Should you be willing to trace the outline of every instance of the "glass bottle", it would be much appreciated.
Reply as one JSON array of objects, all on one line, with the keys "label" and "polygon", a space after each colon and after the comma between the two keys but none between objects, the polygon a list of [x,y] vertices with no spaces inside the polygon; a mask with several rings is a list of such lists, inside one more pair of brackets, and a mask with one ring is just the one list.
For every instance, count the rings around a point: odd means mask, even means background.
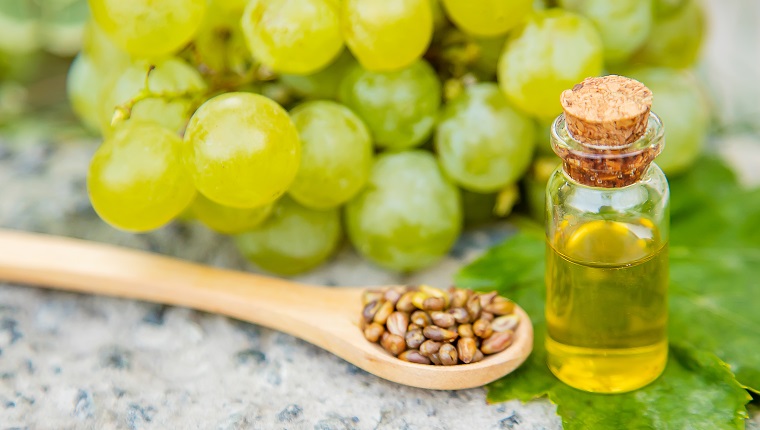
[{"label": "glass bottle", "polygon": [[667,303],[669,215],[669,188],[663,172],[652,160],[661,152],[664,143],[662,123],[656,115],[650,114],[651,92],[636,81],[616,76],[591,78],[562,94],[564,112],[552,125],[551,138],[554,151],[562,160],[562,164],[550,177],[547,187],[547,258],[546,279],[547,363],[551,371],[562,381],[581,390],[606,393],[625,392],[639,388],[656,379],[664,369],[667,359]]}]

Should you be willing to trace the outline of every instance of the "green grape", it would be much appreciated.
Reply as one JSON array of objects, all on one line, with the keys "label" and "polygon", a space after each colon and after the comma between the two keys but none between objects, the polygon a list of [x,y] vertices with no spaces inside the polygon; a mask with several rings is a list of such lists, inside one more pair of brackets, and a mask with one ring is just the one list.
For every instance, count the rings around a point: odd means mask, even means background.
[{"label": "green grape", "polygon": [[442,0],[444,6],[449,17],[457,27],[470,34],[488,37],[504,34],[521,22],[532,10],[533,0]]},{"label": "green grape", "polygon": [[260,1],[256,0],[250,2],[246,8],[242,18],[242,30],[253,56],[263,64],[275,71],[284,73],[305,74],[313,73],[327,66],[340,52],[343,46],[340,27],[338,6],[330,0],[276,0]]},{"label": "green grape", "polygon": [[212,1],[202,23],[193,40],[194,51],[193,62],[204,68],[212,78],[230,72],[239,75],[243,75],[249,71],[252,59],[244,37],[240,23],[240,17],[243,11],[223,9],[221,4]]},{"label": "green grape", "polygon": [[434,32],[435,31],[443,30],[446,27],[448,23],[444,12],[439,0],[429,0],[431,11]]},{"label": "green grape", "polygon": [[287,197],[283,197],[276,204],[270,217],[260,226],[237,236],[236,241],[238,248],[245,257],[264,270],[284,275],[294,275],[314,268],[329,258],[335,251],[340,243],[342,235],[340,220],[340,212],[336,209],[323,211],[304,208]]},{"label": "green grape", "polygon": [[442,167],[451,178],[463,188],[483,193],[494,192],[516,182],[529,166],[534,151],[534,124],[530,119],[510,105],[495,83],[481,83],[467,88],[463,94],[447,103],[441,114],[435,136],[435,143]]},{"label": "green grape", "polygon": [[444,256],[453,245],[461,229],[462,213],[458,189],[444,176],[433,155],[425,151],[413,150],[397,153],[388,153],[380,155],[373,167],[368,186],[346,206],[346,222],[348,235],[356,249],[365,257],[381,266],[394,270],[407,271],[418,269],[432,264]]},{"label": "green grape", "polygon": [[472,40],[479,51],[473,65],[474,70],[478,71],[488,80],[493,80],[497,73],[498,62],[504,46],[506,38],[501,36],[489,38],[476,38]]},{"label": "green grape", "polygon": [[66,83],[67,94],[74,111],[86,127],[92,131],[98,131],[100,126],[99,105],[99,100],[103,87],[103,76],[91,59],[84,54],[79,54],[72,62],[67,77],[67,85]]},{"label": "green grape", "polygon": [[494,210],[497,198],[496,193],[479,193],[461,189],[461,202],[463,214],[463,219],[465,226],[475,226],[495,219]]},{"label": "green grape", "polygon": [[240,16],[245,8],[249,0],[211,0],[210,7],[216,7],[220,10],[226,12],[233,12]]},{"label": "green grape", "polygon": [[275,102],[263,96],[249,93],[232,92],[217,96],[205,102],[192,116],[185,132],[183,151],[184,160],[198,190],[214,202],[228,206],[242,208],[258,207],[272,203],[286,191],[294,179],[298,170],[301,148],[297,130],[285,110]]},{"label": "green grape", "polygon": [[143,60],[136,61],[119,75],[103,94],[100,103],[100,113],[101,129],[105,136],[113,131],[112,120],[116,108],[137,98],[145,91],[151,93],[150,97],[137,101],[131,109],[130,120],[137,120],[151,122],[161,125],[172,131],[179,131],[183,129],[190,115],[193,102],[192,98],[204,92],[207,87],[201,76],[196,70],[180,59],[170,57],[153,63]]},{"label": "green grape", "polygon": [[116,70],[120,72],[131,64],[130,55],[114,44],[107,35],[97,24],[94,20],[89,20],[85,25],[84,29],[82,51],[86,55],[96,64],[99,70],[108,71]]},{"label": "green grape", "polygon": [[83,24],[87,22],[90,15],[87,0],[59,0],[55,1],[47,0],[39,3],[41,11],[40,22],[40,37],[45,50],[58,56],[67,57],[73,56],[79,51],[82,44],[83,32]]},{"label": "green grape", "polygon": [[154,124],[130,121],[117,129],[96,152],[91,162],[87,178],[87,186],[93,208],[103,220],[117,228],[130,231],[141,232],[159,228],[180,214],[191,202],[195,193],[192,183],[182,165],[180,154],[181,139],[176,135]]},{"label": "green grape", "polygon": [[551,9],[534,13],[517,29],[511,35],[506,44],[498,65],[498,78],[500,86],[511,102],[524,111],[534,116],[546,118],[556,116],[561,112],[560,93],[587,77],[600,75],[602,68],[602,42],[592,23],[583,17],[560,9]]},{"label": "green grape", "polygon": [[708,104],[703,90],[693,75],[686,71],[663,68],[645,68],[630,72],[630,76],[638,80],[651,89],[654,95],[652,110],[661,118],[666,130],[665,148],[655,161],[667,174],[673,175],[686,171],[700,155],[706,140],[709,122],[709,113]]},{"label": "green grape", "polygon": [[290,196],[302,205],[313,209],[326,209],[341,205],[354,196],[367,182],[372,165],[373,155],[371,138],[367,128],[358,116],[346,107],[334,102],[326,101],[314,101],[302,104],[291,111],[291,117],[298,131],[302,144],[301,163],[295,180],[289,190]]},{"label": "green grape", "polygon": [[685,68],[694,64],[698,58],[705,31],[705,19],[704,14],[698,2],[694,0],[689,0],[668,15],[655,17],[654,23],[648,37],[641,48],[632,59],[632,63],[641,63],[651,65],[678,68]]},{"label": "green grape", "polygon": [[117,45],[135,57],[158,57],[173,53],[189,42],[200,25],[206,10],[207,0],[99,0],[88,0],[93,18]]},{"label": "green grape", "polygon": [[350,50],[365,69],[373,71],[393,71],[409,66],[424,55],[432,37],[433,27],[433,17],[429,0],[341,0],[341,19],[343,36]]},{"label": "green grape", "polygon": [[[38,79],[40,72],[44,70],[42,64],[46,58],[38,52],[22,53],[11,53],[0,50],[0,84],[8,84],[14,86],[20,86],[33,80]],[[23,87],[23,93],[27,95],[27,89]]]},{"label": "green grape", "polygon": [[39,35],[39,16],[37,8],[35,4],[29,1],[10,0],[0,1],[0,52],[4,52],[14,54],[24,54],[31,53],[39,49],[41,43]]},{"label": "green grape", "polygon": [[585,16],[593,22],[599,32],[604,48],[604,56],[606,61],[610,63],[618,63],[625,60],[644,43],[650,31],[652,24],[652,1],[632,0],[560,0],[560,6]]},{"label": "green grape", "polygon": [[432,67],[426,62],[421,60],[402,70],[384,73],[368,71],[357,67],[347,73],[340,86],[339,99],[361,117],[369,128],[375,142],[378,146],[393,150],[407,149],[421,144],[430,134],[434,126],[437,112],[440,105],[441,93],[440,81]]},{"label": "green grape", "polygon": [[339,87],[340,83],[345,75],[357,65],[356,61],[347,50],[344,50],[335,61],[325,68],[313,74],[307,75],[300,75],[284,74],[280,76],[281,81],[297,94],[302,97],[314,99],[337,99]]},{"label": "green grape", "polygon": [[555,154],[551,144],[551,127],[555,119],[556,118],[536,118],[534,122],[535,132],[535,141],[538,156],[551,156]]},{"label": "green grape", "polygon": [[655,17],[664,17],[673,13],[683,6],[691,0],[653,0],[653,6]]},{"label": "green grape", "polygon": [[255,208],[236,208],[224,206],[216,203],[198,193],[189,209],[190,216],[199,220],[209,228],[223,234],[238,234],[256,227],[263,223],[271,213],[273,205],[267,205]]},{"label": "green grape", "polygon": [[561,159],[555,155],[541,155],[535,160],[528,173],[524,178],[524,197],[529,215],[537,221],[543,223],[545,219],[546,213],[545,209],[546,205],[546,193],[547,183],[551,175],[561,163]]}]

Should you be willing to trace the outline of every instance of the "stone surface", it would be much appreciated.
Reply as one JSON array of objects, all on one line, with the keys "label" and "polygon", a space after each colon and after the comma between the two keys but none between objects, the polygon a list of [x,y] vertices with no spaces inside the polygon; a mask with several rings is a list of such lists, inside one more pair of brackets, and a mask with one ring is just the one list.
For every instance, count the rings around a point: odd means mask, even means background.
[{"label": "stone surface", "polygon": [[[0,429],[15,428],[42,429],[304,429],[555,429],[561,426],[554,407],[546,399],[524,404],[516,401],[492,405],[485,404],[485,390],[433,391],[410,388],[379,379],[334,356],[296,338],[250,324],[191,310],[137,302],[0,284]],[[229,240],[196,225],[173,225],[147,235],[134,235],[117,231],[98,220],[87,200],[84,174],[96,143],[84,141],[55,144],[38,139],[16,138],[12,142],[0,139],[0,227],[12,228],[84,238],[162,253],[218,266],[251,270],[239,256]],[[513,231],[508,224],[470,232],[461,238],[449,257],[436,266],[408,277],[392,274],[364,262],[346,246],[331,263],[296,279],[303,282],[330,285],[366,285],[424,281],[445,288],[458,267]]]}]

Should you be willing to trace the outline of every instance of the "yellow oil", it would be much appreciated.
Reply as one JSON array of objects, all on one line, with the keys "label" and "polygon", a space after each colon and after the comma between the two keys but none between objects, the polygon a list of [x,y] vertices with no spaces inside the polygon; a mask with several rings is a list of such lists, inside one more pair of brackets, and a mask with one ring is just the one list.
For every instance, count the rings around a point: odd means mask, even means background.
[{"label": "yellow oil", "polygon": [[573,387],[590,392],[613,393],[630,391],[641,387],[656,379],[664,369],[667,359],[667,307],[668,261],[667,244],[662,241],[656,228],[649,220],[642,219],[631,222],[598,220],[572,225],[565,221],[547,247],[547,301],[546,306],[548,367],[559,379]]}]

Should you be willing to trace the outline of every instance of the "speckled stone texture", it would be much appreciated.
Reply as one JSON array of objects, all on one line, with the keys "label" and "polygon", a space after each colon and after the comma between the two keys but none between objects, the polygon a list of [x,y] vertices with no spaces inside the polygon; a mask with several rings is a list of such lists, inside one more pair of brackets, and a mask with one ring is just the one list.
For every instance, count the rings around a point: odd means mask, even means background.
[{"label": "speckled stone texture", "polygon": [[[483,429],[560,429],[554,406],[544,399],[526,404],[515,401],[493,405],[486,404],[484,390],[432,391],[406,387],[381,380],[328,353],[288,335],[218,316],[182,308],[0,284],[0,429]],[[12,141],[0,139],[0,226],[95,240],[162,253],[217,266],[252,270],[239,256],[229,240],[195,225],[173,225],[147,235],[134,235],[116,231],[99,220],[88,203],[85,188],[86,167],[96,144],[92,140],[57,144],[34,138],[16,138]],[[375,285],[422,281],[445,288],[458,268],[513,231],[507,224],[467,233],[448,257],[434,268],[406,277],[390,274],[363,261],[346,246],[330,264],[296,279],[308,283],[331,285]]]}]

